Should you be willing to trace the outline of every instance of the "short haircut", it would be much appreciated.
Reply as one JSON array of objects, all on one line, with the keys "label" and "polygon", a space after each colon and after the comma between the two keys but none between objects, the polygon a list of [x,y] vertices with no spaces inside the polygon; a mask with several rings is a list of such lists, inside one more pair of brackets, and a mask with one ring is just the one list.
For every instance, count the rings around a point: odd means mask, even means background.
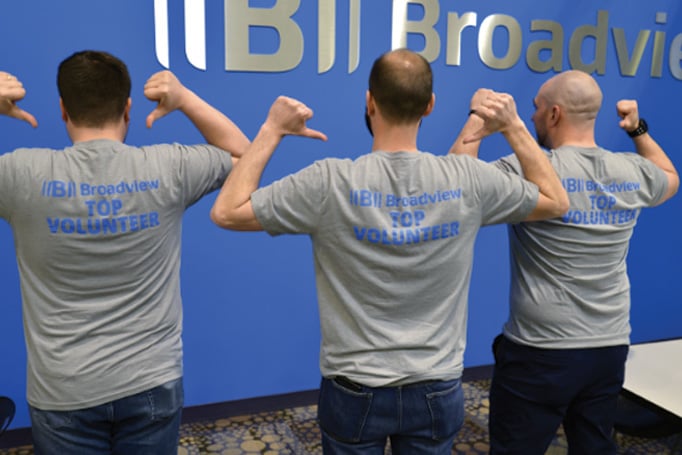
[{"label": "short haircut", "polygon": [[77,126],[92,127],[100,127],[118,121],[122,117],[131,89],[131,80],[127,67],[121,60],[110,54],[102,51],[85,50],[75,53],[61,62],[58,69],[57,82],[59,93],[66,111],[71,121]]},{"label": "short haircut", "polygon": [[412,51],[405,49],[398,49],[384,54],[375,60],[369,78],[369,89],[384,117],[388,120],[397,124],[408,123],[420,119],[424,114],[432,97],[433,89],[433,77],[430,65],[424,57]]}]

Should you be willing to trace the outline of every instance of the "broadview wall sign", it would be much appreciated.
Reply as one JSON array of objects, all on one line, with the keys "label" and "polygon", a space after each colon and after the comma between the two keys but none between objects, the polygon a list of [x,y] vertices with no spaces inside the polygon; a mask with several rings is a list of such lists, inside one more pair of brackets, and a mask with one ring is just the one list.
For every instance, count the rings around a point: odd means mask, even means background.
[{"label": "broadview wall sign", "polygon": [[[659,11],[651,18],[642,17],[642,28],[637,31],[636,39],[627,41],[625,25],[612,22],[608,10],[599,10],[593,21],[568,30],[559,21],[540,18],[522,22],[510,14],[491,14],[484,16],[472,11],[447,11],[438,0],[393,0],[391,20],[391,48],[405,47],[410,34],[420,35],[425,43],[423,49],[415,49],[432,62],[444,53],[446,64],[452,66],[467,65],[462,59],[462,48],[476,46],[479,59],[491,69],[507,70],[524,61],[531,70],[539,73],[565,70],[563,54],[567,54],[570,68],[602,75],[606,73],[607,53],[615,53],[621,76],[634,76],[643,72],[652,77],[662,77],[665,67],[675,79],[682,80],[682,33],[675,34],[666,49],[667,29],[667,12]],[[338,8],[340,2],[345,2],[344,9],[350,16],[343,21],[350,29],[342,35],[348,37],[348,73],[353,73],[358,67],[362,51],[360,44],[363,4],[362,0],[320,0],[303,2],[299,0],[277,0],[268,8],[250,6],[249,0],[224,0],[224,39],[225,53],[224,70],[229,71],[284,72],[296,68],[302,60],[308,41],[316,40],[318,73],[326,73],[336,64]],[[185,50],[188,61],[197,69],[206,70],[206,46],[220,43],[206,43],[205,0],[184,0]],[[168,0],[154,0],[155,51],[159,64],[171,68],[169,53]],[[271,54],[257,53],[250,50],[250,39],[252,28],[267,27],[277,33],[277,50]],[[303,30],[293,17],[302,8],[316,8],[318,12],[317,30]],[[441,20],[447,21],[446,34],[440,34],[434,26]],[[411,18],[408,13],[414,6],[422,10],[419,19]],[[591,46],[592,59],[586,61],[582,50]],[[494,48],[497,39],[505,39],[504,49]]]}]

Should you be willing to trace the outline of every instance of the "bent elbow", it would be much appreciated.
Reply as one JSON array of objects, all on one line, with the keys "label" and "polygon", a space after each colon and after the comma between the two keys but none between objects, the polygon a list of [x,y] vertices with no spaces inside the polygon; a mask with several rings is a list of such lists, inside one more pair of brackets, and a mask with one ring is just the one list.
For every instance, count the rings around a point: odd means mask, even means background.
[{"label": "bent elbow", "polygon": [[656,205],[662,204],[673,197],[678,192],[680,181],[678,174],[674,173],[668,175],[668,188],[664,196]]},{"label": "bent elbow", "polygon": [[675,195],[678,191],[680,182],[679,175],[675,173],[674,178],[670,179],[669,186],[670,187],[669,192],[671,197]]},{"label": "bent elbow", "polygon": [[210,212],[210,218],[214,224],[224,229],[230,229],[232,224],[229,215],[228,211],[214,206]]},{"label": "bent elbow", "polygon": [[568,211],[570,207],[570,202],[569,198],[567,194],[563,194],[565,195],[558,201],[555,217],[560,217],[566,214]]},{"label": "bent elbow", "polygon": [[558,201],[554,204],[552,206],[548,211],[546,215],[547,219],[558,218],[563,217],[568,211],[570,207],[569,203],[567,198],[566,201]]},{"label": "bent elbow", "polygon": [[551,198],[541,194],[535,209],[529,214],[525,221],[539,221],[562,217],[569,211],[569,200],[567,194],[557,198]]}]

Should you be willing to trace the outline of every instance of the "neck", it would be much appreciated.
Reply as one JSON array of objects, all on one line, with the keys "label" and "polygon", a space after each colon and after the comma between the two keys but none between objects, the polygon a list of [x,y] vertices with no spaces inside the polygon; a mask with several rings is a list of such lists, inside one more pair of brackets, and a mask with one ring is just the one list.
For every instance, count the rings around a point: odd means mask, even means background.
[{"label": "neck", "polygon": [[126,136],[127,126],[124,122],[106,125],[99,127],[94,127],[76,126],[69,122],[67,122],[67,131],[73,143],[105,139],[119,142],[123,142]]},{"label": "neck", "polygon": [[593,126],[580,125],[575,127],[572,125],[566,125],[556,130],[550,139],[551,141],[551,148],[555,149],[564,146],[573,146],[587,148],[592,148],[597,147],[595,139]]},{"label": "neck", "polygon": [[552,146],[549,148],[556,149],[563,146],[572,146],[584,148],[594,148],[598,146],[593,138],[565,138],[565,139],[554,141],[552,141]]},{"label": "neck", "polygon": [[372,147],[372,151],[398,152],[402,151],[411,152],[418,152],[417,143],[417,136],[419,124],[413,125],[397,125],[393,126],[383,125],[376,128]]},{"label": "neck", "polygon": [[118,135],[108,134],[98,134],[94,132],[91,134],[77,134],[71,135],[72,143],[85,142],[95,140],[99,140],[106,139],[119,142],[123,142],[123,138]]}]

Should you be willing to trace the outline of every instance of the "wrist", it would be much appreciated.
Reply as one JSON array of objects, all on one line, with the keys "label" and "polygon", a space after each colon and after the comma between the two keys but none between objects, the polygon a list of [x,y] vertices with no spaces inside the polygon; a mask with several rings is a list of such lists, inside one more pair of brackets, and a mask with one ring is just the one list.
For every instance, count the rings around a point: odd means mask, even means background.
[{"label": "wrist", "polygon": [[626,131],[629,137],[634,138],[642,135],[648,132],[648,125],[644,119],[640,118],[638,124],[636,128],[630,131]]},{"label": "wrist", "polygon": [[525,124],[521,118],[517,117],[514,121],[502,128],[500,131],[506,138],[511,134],[523,133],[527,131]]},{"label": "wrist", "polygon": [[178,110],[184,113],[187,111],[190,111],[194,109],[200,109],[203,100],[195,93],[191,90],[185,87],[176,95],[174,105],[175,105],[173,110]]},{"label": "wrist", "polygon": [[481,117],[477,115],[475,110],[471,110],[468,115],[465,123],[478,125],[479,124],[484,124],[485,120]]},{"label": "wrist", "polygon": [[275,138],[280,141],[285,135],[286,137],[286,132],[275,123],[266,120],[261,126],[259,133],[259,135],[269,138]]}]

